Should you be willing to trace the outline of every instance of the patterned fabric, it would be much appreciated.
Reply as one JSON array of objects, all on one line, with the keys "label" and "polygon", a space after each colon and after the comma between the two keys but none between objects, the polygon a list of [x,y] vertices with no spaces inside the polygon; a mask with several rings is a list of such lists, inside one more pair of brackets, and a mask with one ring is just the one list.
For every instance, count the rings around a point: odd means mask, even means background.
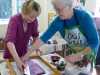
[{"label": "patterned fabric", "polygon": [[68,43],[69,45],[77,47],[82,47],[83,48],[87,46],[87,41],[83,34],[80,32],[78,28],[73,28],[69,30],[67,29],[66,28],[65,35],[65,39]]}]

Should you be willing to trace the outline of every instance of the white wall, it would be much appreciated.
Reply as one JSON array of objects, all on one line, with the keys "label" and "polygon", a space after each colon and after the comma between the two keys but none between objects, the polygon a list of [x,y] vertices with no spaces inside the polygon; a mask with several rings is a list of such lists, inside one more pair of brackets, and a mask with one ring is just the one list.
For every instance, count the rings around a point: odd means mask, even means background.
[{"label": "white wall", "polygon": [[48,18],[47,5],[47,1],[49,0],[36,0],[41,6],[42,9],[41,14],[39,18],[39,23],[40,27],[39,25],[39,31],[41,32],[45,31],[45,30],[48,26]]},{"label": "white wall", "polygon": [[96,6],[95,17],[100,17],[100,0],[96,0]]},{"label": "white wall", "polygon": [[86,0],[86,4],[85,5],[87,9],[93,12],[95,11],[96,7],[96,0]]},{"label": "white wall", "polygon": [[6,33],[7,27],[7,25],[0,25],[0,38],[4,38]]}]

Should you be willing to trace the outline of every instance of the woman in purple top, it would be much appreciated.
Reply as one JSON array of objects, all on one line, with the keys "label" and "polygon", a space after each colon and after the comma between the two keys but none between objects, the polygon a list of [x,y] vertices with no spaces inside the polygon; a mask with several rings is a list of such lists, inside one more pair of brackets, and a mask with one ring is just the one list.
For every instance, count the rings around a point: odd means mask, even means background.
[{"label": "woman in purple top", "polygon": [[4,54],[4,58],[7,59],[11,59],[13,58],[16,62],[20,70],[22,70],[22,66],[26,67],[25,66],[23,62],[22,63],[21,57],[22,57],[27,53],[29,40],[31,36],[32,36],[34,40],[38,37],[39,33],[38,32],[38,22],[36,17],[39,16],[39,15],[41,11],[40,5],[36,2],[33,0],[29,0],[27,1],[23,4],[23,5],[21,13],[18,14],[12,17],[11,17],[10,21],[8,25],[7,33],[5,38],[6,48]]}]

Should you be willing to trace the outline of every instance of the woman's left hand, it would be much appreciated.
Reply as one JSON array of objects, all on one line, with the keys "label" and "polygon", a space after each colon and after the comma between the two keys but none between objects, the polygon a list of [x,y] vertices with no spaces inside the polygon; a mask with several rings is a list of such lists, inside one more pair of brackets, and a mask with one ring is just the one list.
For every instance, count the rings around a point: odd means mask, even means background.
[{"label": "woman's left hand", "polygon": [[27,55],[23,55],[25,56],[21,57],[21,60],[24,62],[30,59],[31,58]]},{"label": "woman's left hand", "polygon": [[[32,54],[33,51],[32,50],[28,50],[28,51],[25,55],[21,57],[21,60],[24,62],[30,59],[31,56],[29,55]],[[41,49],[38,49],[34,51],[37,56],[39,56],[43,53],[39,50]]]},{"label": "woman's left hand", "polygon": [[71,63],[76,63],[74,62],[81,61],[83,59],[83,55],[79,53],[77,54],[70,55],[65,57],[65,60]]}]

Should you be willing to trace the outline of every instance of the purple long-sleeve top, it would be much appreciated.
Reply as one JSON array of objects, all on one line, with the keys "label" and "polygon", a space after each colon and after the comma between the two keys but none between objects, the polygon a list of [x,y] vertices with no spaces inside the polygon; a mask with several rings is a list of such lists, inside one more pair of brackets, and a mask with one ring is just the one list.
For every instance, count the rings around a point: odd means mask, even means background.
[{"label": "purple long-sleeve top", "polygon": [[27,51],[27,47],[29,40],[31,36],[36,37],[34,38],[38,37],[39,33],[38,32],[38,22],[36,18],[33,22],[29,23],[28,24],[28,28],[26,32],[24,32],[23,26],[23,22],[22,15],[20,14],[18,14],[12,17],[11,18],[9,22],[7,31],[5,39],[5,47],[4,58],[7,59],[12,58],[12,56],[9,51],[7,47],[7,42],[13,42],[15,46],[17,52],[19,56],[19,57],[24,56]]}]

